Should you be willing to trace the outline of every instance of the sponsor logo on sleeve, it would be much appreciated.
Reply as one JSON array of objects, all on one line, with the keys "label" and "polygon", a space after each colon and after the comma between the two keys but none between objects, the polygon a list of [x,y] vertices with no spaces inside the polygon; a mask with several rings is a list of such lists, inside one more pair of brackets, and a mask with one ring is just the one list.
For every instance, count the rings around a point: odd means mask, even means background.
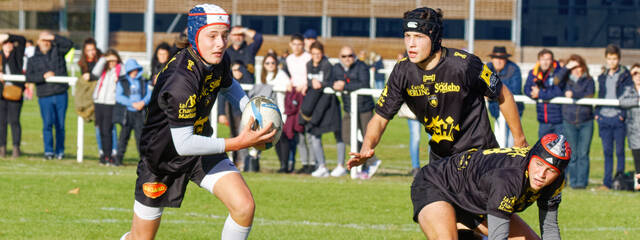
[{"label": "sponsor logo on sleeve", "polygon": [[196,96],[197,95],[193,94],[184,102],[186,103],[180,103],[179,106],[179,110],[178,108],[179,113],[178,118],[181,119],[187,119],[194,118],[196,115]]},{"label": "sponsor logo on sleeve", "polygon": [[164,183],[160,182],[147,182],[143,184],[142,188],[145,195],[146,196],[152,199],[153,199],[157,198],[161,196],[167,191],[167,187]]},{"label": "sponsor logo on sleeve", "polygon": [[506,212],[511,213],[513,212],[513,208],[516,198],[515,196],[509,197],[505,196],[497,209]]},{"label": "sponsor logo on sleeve", "polygon": [[456,56],[462,58],[462,59],[466,59],[467,55],[466,54],[462,54],[462,53],[456,51],[455,53],[454,51],[454,56]]}]

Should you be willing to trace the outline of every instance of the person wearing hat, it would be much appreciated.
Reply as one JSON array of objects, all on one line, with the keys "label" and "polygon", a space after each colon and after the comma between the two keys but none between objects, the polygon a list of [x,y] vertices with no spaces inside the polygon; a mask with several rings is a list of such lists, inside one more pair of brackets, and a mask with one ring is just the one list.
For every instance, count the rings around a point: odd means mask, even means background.
[{"label": "person wearing hat", "polygon": [[[508,54],[504,46],[495,46],[492,52],[489,56],[491,57],[491,61],[485,65],[498,76],[502,82],[514,95],[518,95],[522,94],[522,80],[521,71],[517,64],[508,59],[512,54]],[[500,116],[500,110],[498,101],[490,100],[489,103],[489,113],[497,120]],[[513,135],[507,126],[506,136],[502,137],[507,139],[507,143],[505,147],[510,147],[514,145]],[[524,103],[516,103],[520,118],[524,109]],[[497,121],[495,123],[497,126]]]},{"label": "person wearing hat", "polygon": [[[513,215],[517,212],[522,212],[536,201],[539,211],[541,239],[561,239],[558,223],[558,209],[565,180],[564,170],[570,162],[571,148],[563,135],[548,134],[543,137],[531,148],[501,148],[481,150],[474,149],[454,155],[441,161],[434,162],[422,168],[415,178],[411,188],[411,196],[414,208],[413,220],[418,223],[428,239],[456,239],[456,236],[463,239],[475,239],[462,234],[472,235],[481,234],[491,239],[507,239],[507,237],[524,237],[528,239],[538,239],[537,234],[530,229],[526,223]],[[456,221],[474,231],[456,231]]]},{"label": "person wearing hat", "polygon": [[242,109],[250,101],[238,83],[231,78],[230,59],[225,53],[229,31],[229,15],[221,8],[212,4],[201,4],[192,8],[188,15],[188,45],[171,59],[159,74],[149,103],[140,143],[141,159],[138,163],[132,226],[130,232],[124,234],[120,239],[153,239],[159,227],[164,207],[180,208],[188,182],[192,181],[218,198],[228,208],[229,213],[221,233],[221,239],[247,239],[254,216],[255,205],[251,192],[236,167],[229,159],[226,152],[264,144],[271,141],[276,131],[270,131],[272,123],[267,123],[265,129],[253,131],[249,128],[253,123],[253,118],[236,138],[213,138],[209,116],[218,94],[224,94],[235,107]]},{"label": "person wearing hat", "polygon": [[304,33],[303,35],[304,39],[304,51],[310,53],[310,49],[312,44],[317,41],[317,32],[313,29],[307,29]]}]

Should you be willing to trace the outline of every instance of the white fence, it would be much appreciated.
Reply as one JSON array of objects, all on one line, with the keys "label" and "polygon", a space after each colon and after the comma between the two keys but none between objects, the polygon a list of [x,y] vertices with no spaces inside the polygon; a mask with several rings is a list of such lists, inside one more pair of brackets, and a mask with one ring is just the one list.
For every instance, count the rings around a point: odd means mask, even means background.
[{"label": "white fence", "polygon": [[[608,99],[586,98],[575,100],[571,98],[557,97],[548,102],[550,103],[565,104],[573,104],[599,106],[618,106],[620,101],[613,99]],[[371,96],[375,98],[379,97],[381,93],[382,89],[360,89],[349,94],[351,101],[351,116],[357,116],[357,96],[362,95]],[[78,116],[77,121],[77,162],[83,162],[84,134],[84,120]],[[350,152],[358,152],[357,143],[358,137],[362,138],[363,133],[358,134],[357,123],[357,117],[352,117],[350,124],[351,137],[350,142]],[[505,146],[506,140],[501,136],[506,136],[506,124],[502,116],[498,121],[498,125],[494,132],[501,132],[504,134],[495,134],[500,146]],[[60,83],[67,83],[74,88],[77,79],[76,77],[49,77],[45,82]],[[217,101],[213,107],[211,113],[211,124],[214,130],[217,130]],[[25,82],[25,75],[4,75],[4,80],[8,81]],[[522,102],[528,104],[533,104],[537,102],[524,95],[514,95],[516,102]],[[283,102],[285,89],[277,89],[273,89],[277,94],[279,102]],[[342,93],[336,92],[329,88],[325,88],[324,92],[329,94],[346,95]],[[254,86],[250,84],[241,84],[243,90],[249,90]],[[284,112],[283,108],[280,112]]]}]

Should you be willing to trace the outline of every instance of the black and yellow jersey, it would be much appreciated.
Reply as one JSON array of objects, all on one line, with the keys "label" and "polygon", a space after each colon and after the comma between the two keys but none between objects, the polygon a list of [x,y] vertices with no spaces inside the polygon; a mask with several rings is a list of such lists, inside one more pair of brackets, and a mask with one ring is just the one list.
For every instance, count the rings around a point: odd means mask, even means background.
[{"label": "black and yellow jersey", "polygon": [[552,211],[557,210],[561,200],[561,191],[564,185],[564,174],[560,175],[553,183],[537,191],[530,188],[527,168],[529,161],[528,148],[497,148],[482,150],[472,150],[454,155],[442,161],[435,161],[421,169],[423,177],[422,181],[428,182],[439,189],[447,201],[473,214],[482,215],[490,214],[507,220],[513,213],[523,211],[535,201],[539,208]]},{"label": "black and yellow jersey", "polygon": [[173,143],[170,128],[176,128],[188,126],[193,126],[194,135],[210,136],[214,133],[210,125],[209,118],[212,107],[221,88],[226,88],[232,85],[229,57],[225,54],[220,64],[206,66],[190,46],[180,51],[169,61],[158,75],[148,108],[141,138],[140,148],[142,161],[156,174],[169,174],[183,171],[194,162],[193,160],[200,158],[213,158],[220,161],[228,157],[224,153],[207,156],[179,156]]},{"label": "black and yellow jersey", "polygon": [[476,56],[461,50],[442,47],[443,54],[437,66],[431,70],[424,70],[405,58],[396,64],[382,93],[376,104],[376,113],[386,119],[391,120],[405,102],[425,128],[426,132],[432,136],[430,141],[431,151],[443,158],[447,156],[474,148],[480,148],[485,149],[499,147],[491,128],[485,104],[485,96],[494,99],[499,96],[502,84],[498,77]]}]

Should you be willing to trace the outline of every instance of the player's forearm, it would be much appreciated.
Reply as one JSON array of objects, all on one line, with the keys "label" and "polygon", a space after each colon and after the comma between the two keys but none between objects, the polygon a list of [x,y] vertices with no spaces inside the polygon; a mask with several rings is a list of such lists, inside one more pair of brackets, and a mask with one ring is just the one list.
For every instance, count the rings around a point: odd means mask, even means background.
[{"label": "player's forearm", "polygon": [[543,240],[561,240],[557,219],[557,210],[553,211],[549,211],[541,209],[539,211],[539,218],[541,234]]},{"label": "player's forearm", "polygon": [[515,143],[521,143],[526,141],[525,138],[522,127],[516,103],[511,92],[503,85],[499,99],[499,104],[500,110],[504,116],[508,126],[514,137]]},{"label": "player's forearm", "polygon": [[185,126],[187,127],[172,128],[170,129],[173,142],[177,153],[181,156],[207,155],[214,154],[223,153],[225,149],[224,148],[226,144],[224,139],[207,137],[193,134],[193,126]]},{"label": "player's forearm", "polygon": [[488,230],[488,239],[491,240],[505,240],[508,238],[510,221],[507,219],[505,219],[488,214],[487,220]]},{"label": "player's forearm", "polygon": [[225,145],[225,152],[233,151],[237,151],[248,147],[251,145],[247,144],[247,142],[242,139],[242,135],[232,138],[229,138],[225,139],[224,143]]},{"label": "player's forearm", "polygon": [[385,130],[388,123],[388,120],[384,118],[377,114],[374,114],[373,118],[369,121],[362,148],[362,151],[367,151],[376,147],[380,140],[382,135]]}]

